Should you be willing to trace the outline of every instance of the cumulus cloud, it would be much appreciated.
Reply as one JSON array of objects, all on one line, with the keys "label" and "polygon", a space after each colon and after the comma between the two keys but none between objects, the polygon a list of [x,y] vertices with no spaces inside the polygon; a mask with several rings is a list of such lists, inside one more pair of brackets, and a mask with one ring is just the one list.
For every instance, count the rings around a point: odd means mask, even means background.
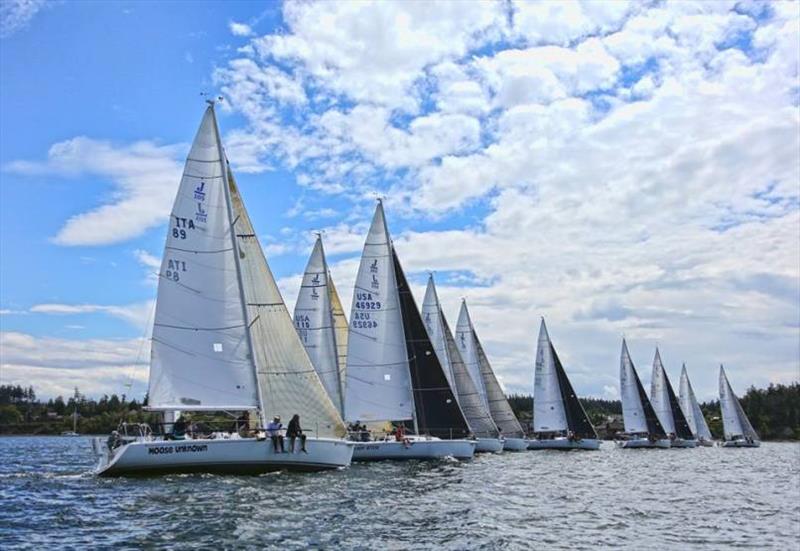
[{"label": "cumulus cloud", "polygon": [[247,37],[252,36],[253,32],[251,28],[248,24],[231,21],[229,24],[229,30],[234,36]]},{"label": "cumulus cloud", "polygon": [[62,315],[68,315],[101,313],[113,316],[129,323],[140,330],[148,329],[154,306],[154,300],[123,306],[111,305],[46,303],[34,305],[29,309],[30,313]]},{"label": "cumulus cloud", "polygon": [[0,38],[6,38],[26,28],[34,17],[49,3],[45,0],[3,0],[0,4]]}]

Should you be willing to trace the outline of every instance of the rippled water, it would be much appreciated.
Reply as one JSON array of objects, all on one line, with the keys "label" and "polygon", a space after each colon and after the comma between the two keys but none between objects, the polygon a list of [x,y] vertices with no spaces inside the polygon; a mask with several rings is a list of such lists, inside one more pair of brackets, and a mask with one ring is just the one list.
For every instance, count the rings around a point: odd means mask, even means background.
[{"label": "rippled water", "polygon": [[343,471],[311,474],[277,473],[255,477],[188,475],[130,479],[97,479],[90,474],[93,462],[89,438],[0,437],[0,548],[115,547],[334,549],[503,549],[612,547],[617,548],[725,548],[738,547],[797,549],[800,538],[800,444],[763,444],[760,449],[618,450],[607,442],[599,452],[534,452],[479,456],[471,461],[458,461],[356,464]]}]

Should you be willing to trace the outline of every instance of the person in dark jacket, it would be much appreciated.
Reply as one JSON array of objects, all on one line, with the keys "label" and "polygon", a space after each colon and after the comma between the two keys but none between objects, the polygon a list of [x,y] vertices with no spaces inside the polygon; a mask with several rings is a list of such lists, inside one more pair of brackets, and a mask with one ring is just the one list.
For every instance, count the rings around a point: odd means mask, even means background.
[{"label": "person in dark jacket", "polygon": [[288,425],[286,434],[290,442],[289,447],[291,452],[293,453],[295,449],[295,441],[299,436],[301,444],[301,451],[307,454],[306,445],[306,435],[304,434],[300,425],[300,419],[298,414],[295,414],[291,419]]}]

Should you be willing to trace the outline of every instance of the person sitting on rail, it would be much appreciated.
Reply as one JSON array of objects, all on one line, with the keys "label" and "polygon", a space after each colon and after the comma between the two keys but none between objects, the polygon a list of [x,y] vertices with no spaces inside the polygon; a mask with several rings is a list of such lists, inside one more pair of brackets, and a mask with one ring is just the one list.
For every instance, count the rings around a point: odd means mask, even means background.
[{"label": "person sitting on rail", "polygon": [[281,433],[282,429],[282,425],[280,421],[280,416],[275,416],[271,422],[267,425],[266,429],[267,435],[271,438],[273,446],[273,451],[276,453],[285,453],[284,446],[284,440]]},{"label": "person sitting on rail", "polygon": [[298,437],[300,438],[302,452],[307,453],[306,446],[306,435],[304,434],[300,425],[300,419],[298,414],[294,414],[289,423],[287,429],[286,434],[289,439],[290,452],[294,454],[295,448],[295,442]]}]

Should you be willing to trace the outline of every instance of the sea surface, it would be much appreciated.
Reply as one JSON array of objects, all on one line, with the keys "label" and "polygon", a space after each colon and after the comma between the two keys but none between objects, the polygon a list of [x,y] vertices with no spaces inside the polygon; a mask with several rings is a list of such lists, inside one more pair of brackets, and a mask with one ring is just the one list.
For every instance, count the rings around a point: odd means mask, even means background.
[{"label": "sea surface", "polygon": [[739,548],[792,550],[800,548],[800,444],[764,443],[760,449],[620,450],[608,442],[597,452],[530,452],[481,455],[470,461],[360,463],[341,471],[307,474],[277,473],[259,476],[180,475],[145,478],[99,479],[90,474],[94,463],[89,437],[0,437],[0,549],[170,548],[175,549],[526,549],[591,548],[638,549],[722,549]]}]

